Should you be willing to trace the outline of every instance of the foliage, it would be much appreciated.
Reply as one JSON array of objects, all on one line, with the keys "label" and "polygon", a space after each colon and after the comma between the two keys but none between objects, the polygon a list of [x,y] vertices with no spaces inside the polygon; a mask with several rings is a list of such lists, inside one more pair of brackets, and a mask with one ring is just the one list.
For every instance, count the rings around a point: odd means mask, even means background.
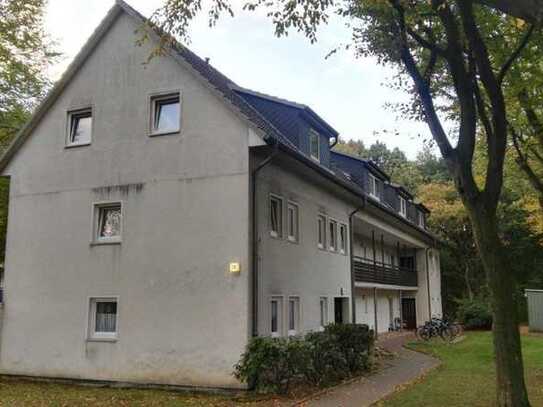
[{"label": "foliage", "polygon": [[479,297],[471,299],[463,299],[459,301],[457,312],[457,318],[463,325],[465,329],[484,329],[489,330],[492,326],[492,315],[489,302],[487,298]]},{"label": "foliage", "polygon": [[322,386],[338,382],[343,379],[360,373],[368,369],[370,365],[370,356],[373,346],[373,334],[366,325],[348,324],[331,324],[326,326],[323,332],[312,332],[302,337],[279,338],[263,337],[252,338],[239,362],[235,367],[234,374],[238,379],[247,383],[259,391],[271,391],[286,393],[293,383],[304,383]]}]

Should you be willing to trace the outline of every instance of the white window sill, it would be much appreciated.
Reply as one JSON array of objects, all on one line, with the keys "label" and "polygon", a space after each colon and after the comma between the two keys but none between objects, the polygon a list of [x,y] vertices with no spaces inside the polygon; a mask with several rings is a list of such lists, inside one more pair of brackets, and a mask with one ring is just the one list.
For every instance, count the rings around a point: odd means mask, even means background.
[{"label": "white window sill", "polygon": [[122,241],[121,239],[104,239],[102,240],[95,240],[90,243],[91,246],[112,245],[119,245],[123,242]]},{"label": "white window sill", "polygon": [[320,163],[320,159],[319,158],[312,155],[309,157],[314,161],[318,163]]},{"label": "white window sill", "polygon": [[89,338],[87,338],[87,342],[106,342],[113,343],[118,341],[118,337],[116,335],[114,336],[93,336]]},{"label": "white window sill", "polygon": [[270,236],[275,239],[281,239],[281,237],[277,232],[271,231],[270,232]]},{"label": "white window sill", "polygon": [[318,249],[324,251],[326,251],[325,247],[323,246],[325,245],[319,244],[318,245]]},{"label": "white window sill", "polygon": [[272,332],[271,335],[272,338],[279,338],[281,335],[277,332]]},{"label": "white window sill", "polygon": [[91,142],[87,142],[83,143],[78,143],[64,145],[66,149],[79,147],[90,146],[91,144]]},{"label": "white window sill", "polygon": [[149,133],[149,137],[162,136],[173,135],[177,135],[181,132],[180,131],[179,129],[171,129],[173,130],[157,131],[153,131]]},{"label": "white window sill", "polygon": [[287,240],[292,243],[298,243],[298,239],[296,237],[292,236],[288,236]]},{"label": "white window sill", "polygon": [[380,202],[380,197],[377,196],[371,193],[368,195],[375,200],[376,200]]},{"label": "white window sill", "polygon": [[295,336],[299,333],[295,330],[289,330],[288,332],[288,336]]}]

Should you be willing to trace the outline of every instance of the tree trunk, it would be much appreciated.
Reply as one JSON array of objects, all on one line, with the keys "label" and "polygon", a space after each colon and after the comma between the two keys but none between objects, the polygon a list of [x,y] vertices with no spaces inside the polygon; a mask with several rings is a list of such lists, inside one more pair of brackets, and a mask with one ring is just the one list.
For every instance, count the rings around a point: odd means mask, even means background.
[{"label": "tree trunk", "polygon": [[477,246],[488,280],[492,295],[493,325],[493,337],[497,377],[497,397],[498,405],[502,407],[524,407],[530,405],[528,399],[524,378],[524,373],[516,301],[514,296],[516,281],[510,270],[506,249],[499,238],[495,213],[489,213],[481,204],[480,207],[469,211],[474,229],[474,235]]}]

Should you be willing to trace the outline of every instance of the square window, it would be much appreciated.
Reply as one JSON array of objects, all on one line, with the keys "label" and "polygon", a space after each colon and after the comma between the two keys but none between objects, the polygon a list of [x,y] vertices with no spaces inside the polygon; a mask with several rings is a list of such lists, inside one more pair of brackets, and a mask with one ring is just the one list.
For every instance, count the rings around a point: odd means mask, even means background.
[{"label": "square window", "polygon": [[321,297],[320,300],[320,327],[323,328],[328,324],[328,299],[325,297]]},{"label": "square window", "polygon": [[288,314],[288,335],[295,335],[299,332],[300,328],[300,303],[298,297],[289,297]]},{"label": "square window", "polygon": [[329,250],[332,251],[337,251],[337,222],[330,219],[329,224]]},{"label": "square window", "polygon": [[118,303],[117,298],[91,298],[90,302],[89,339],[102,340],[109,340],[116,339],[118,335]]},{"label": "square window", "polygon": [[67,146],[87,145],[91,143],[92,133],[92,110],[89,108],[75,111],[69,112],[68,117],[68,125],[69,123]]},{"label": "square window", "polygon": [[271,333],[272,337],[277,337],[281,336],[282,328],[282,297],[273,297],[270,302],[270,325]]},{"label": "square window", "polygon": [[95,204],[95,235],[94,239],[96,243],[121,242],[122,226],[122,206],[120,202],[113,203]]},{"label": "square window", "polygon": [[172,94],[156,96],[151,98],[152,109],[151,110],[151,135],[155,135],[176,133],[180,131],[181,119],[181,112],[180,97],[179,93],[174,93]]},{"label": "square window", "polygon": [[339,229],[339,249],[341,254],[346,254],[347,252],[347,243],[348,239],[347,234],[348,228],[347,230],[347,225],[344,224],[340,224]]},{"label": "square window", "polygon": [[287,208],[287,223],[288,227],[287,232],[288,230],[287,236],[288,240],[292,242],[298,242],[299,238],[299,210],[298,205],[293,203],[289,202]]},{"label": "square window", "polygon": [[321,249],[325,249],[326,245],[326,217],[323,215],[318,215],[318,246]]},{"label": "square window", "polygon": [[310,130],[309,135],[310,141],[309,139],[310,145],[310,157],[317,161],[320,161],[320,138],[318,133],[314,130]]},{"label": "square window", "polygon": [[275,196],[270,196],[270,236],[277,238],[282,238],[282,219],[283,203],[282,199]]}]

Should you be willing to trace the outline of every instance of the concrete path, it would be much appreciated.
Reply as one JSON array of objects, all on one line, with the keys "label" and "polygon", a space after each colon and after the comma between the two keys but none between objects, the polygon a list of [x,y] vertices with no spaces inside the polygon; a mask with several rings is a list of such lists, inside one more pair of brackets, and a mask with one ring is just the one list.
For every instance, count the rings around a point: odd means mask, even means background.
[{"label": "concrete path", "polygon": [[412,334],[400,333],[386,335],[378,341],[378,346],[397,354],[396,357],[384,361],[384,368],[376,374],[366,378],[362,378],[350,383],[333,388],[329,391],[313,399],[299,404],[304,406],[319,407],[358,407],[369,406],[394,392],[397,386],[411,382],[431,369],[439,365],[439,361],[432,357],[403,348],[404,344],[413,339]]}]

